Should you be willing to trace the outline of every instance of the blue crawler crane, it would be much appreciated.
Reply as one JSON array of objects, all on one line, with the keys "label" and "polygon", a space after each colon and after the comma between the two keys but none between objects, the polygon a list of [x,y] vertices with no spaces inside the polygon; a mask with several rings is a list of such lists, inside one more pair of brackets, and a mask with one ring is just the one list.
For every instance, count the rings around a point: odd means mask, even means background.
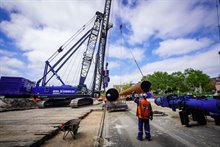
[{"label": "blue crawler crane", "polygon": [[[69,104],[74,99],[72,104],[75,106],[80,105],[93,104],[93,99],[94,95],[100,95],[101,87],[102,83],[106,88],[109,81],[108,73],[108,69],[104,69],[106,46],[108,30],[113,26],[109,24],[109,19],[112,0],[106,0],[103,13],[97,11],[94,17],[90,20],[69,39],[45,62],[45,66],[43,76],[35,83],[28,80],[24,78],[16,77],[10,77],[6,78],[2,77],[0,81],[0,95],[5,97],[10,96],[13,98],[19,97],[20,98],[28,98],[32,97],[38,101],[39,106],[43,107],[48,106],[56,106]],[[78,85],[73,86],[63,81],[61,74],[61,69],[67,62],[71,60],[76,61],[77,59],[73,57],[79,49],[79,48],[83,46],[83,43],[86,43],[86,48],[84,52],[82,57],[82,61]],[[95,66],[92,78],[91,86],[90,90],[85,83],[88,74],[91,70],[90,67],[94,61]],[[73,43],[72,41],[81,33],[87,28],[86,32],[79,40]],[[51,86],[51,82],[54,77],[59,81],[59,85],[57,84]],[[94,21],[92,28],[87,29],[89,26]],[[14,89],[19,90],[16,94]],[[25,85],[24,82],[29,84]],[[15,82],[10,82],[10,80]]]},{"label": "blue crawler crane", "polygon": [[[92,28],[87,31],[73,46],[69,48],[65,54],[61,56],[58,61],[51,65],[51,61],[60,53],[62,52],[69,42],[68,41],[57,50],[45,63],[45,67],[43,76],[39,79],[35,87],[32,88],[32,94],[37,97],[43,100],[39,103],[43,108],[45,105],[62,104],[61,101],[65,103],[69,103],[74,106],[81,105],[90,104],[94,103],[92,98],[96,93],[100,94],[102,82],[105,81],[104,78],[106,78],[104,75],[105,71],[104,68],[104,64],[106,45],[107,35],[108,31],[111,27],[109,24],[109,20],[111,4],[111,0],[105,0],[104,13],[99,12],[97,11],[95,16],[95,20]],[[86,40],[88,40],[85,51],[83,55],[79,84],[76,86],[67,85],[61,78],[58,73],[63,66],[70,59]],[[97,48],[95,59],[95,66],[92,84],[92,88],[88,91],[86,84],[85,86],[85,81],[89,72],[93,59],[96,48]],[[55,76],[57,80],[61,83],[61,86],[48,86],[48,82]],[[85,24],[82,29],[83,31],[85,28]],[[72,98],[75,100],[71,102]],[[95,45],[98,44],[98,46]]]}]

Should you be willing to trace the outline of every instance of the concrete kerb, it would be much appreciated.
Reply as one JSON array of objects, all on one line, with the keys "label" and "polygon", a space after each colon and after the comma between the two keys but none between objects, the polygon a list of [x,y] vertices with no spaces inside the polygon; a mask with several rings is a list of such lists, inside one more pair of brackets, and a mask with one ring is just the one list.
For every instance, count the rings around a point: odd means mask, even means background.
[{"label": "concrete kerb", "polygon": [[103,111],[101,119],[98,133],[96,138],[95,139],[94,143],[94,147],[99,147],[103,146],[103,141],[104,143],[103,136],[104,123],[105,119],[106,111],[104,108]]}]

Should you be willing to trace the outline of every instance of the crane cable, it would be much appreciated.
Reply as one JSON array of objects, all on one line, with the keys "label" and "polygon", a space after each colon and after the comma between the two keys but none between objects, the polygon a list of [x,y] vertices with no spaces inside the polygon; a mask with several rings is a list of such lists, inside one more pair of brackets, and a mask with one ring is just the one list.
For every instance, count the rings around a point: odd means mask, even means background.
[{"label": "crane cable", "polygon": [[[143,73],[138,63],[137,62],[137,61],[133,53],[132,52],[131,48],[128,48],[136,65],[139,71],[142,76],[143,77],[144,77]],[[121,23],[120,26],[120,30],[122,38],[123,38],[122,27],[123,27]]]},{"label": "crane cable", "polygon": [[[67,83],[67,81],[69,79],[69,76],[72,71],[73,68],[75,64],[74,64],[75,63],[73,59],[75,59],[75,57],[77,57],[78,56],[78,52],[77,52],[70,58],[70,60],[68,61],[68,64],[65,69],[65,68],[64,73],[66,75],[65,81]],[[69,71],[66,70],[71,69]],[[68,73],[66,74],[66,73]],[[69,67],[70,67],[70,68]],[[64,77],[64,76],[63,77]]]},{"label": "crane cable", "polygon": [[91,22],[95,19],[96,15],[94,16],[84,25],[78,30],[77,29],[76,33],[71,36],[67,41],[62,44],[64,45],[61,45],[59,49],[54,53],[53,52],[52,56],[48,57],[50,58],[47,60],[51,62],[59,53],[63,51],[63,49],[67,47],[72,41],[73,40],[84,30],[85,30],[86,26],[87,28],[90,23],[91,25]]},{"label": "crane cable", "polygon": [[[218,7],[220,3],[220,0],[216,0],[216,4],[217,16],[218,27],[219,35],[219,43],[220,41],[220,28],[219,15]],[[220,57],[220,49],[218,52],[218,53]]]},{"label": "crane cable", "polygon": [[[80,68],[82,61],[82,59],[78,60],[76,62],[76,70],[74,70],[74,77],[73,75],[71,83],[75,83],[76,84],[77,83],[79,79],[78,80],[81,70],[81,68]],[[79,54],[81,55],[79,51],[77,55],[76,56],[76,57],[80,55]],[[73,68],[72,67],[72,69],[73,69]]]},{"label": "crane cable", "polygon": [[[220,0],[216,0],[216,4],[217,16],[218,27],[219,33],[219,42],[220,40],[220,26],[219,17],[218,4],[219,3],[220,3]],[[219,2],[218,2],[218,1],[219,1]]]},{"label": "crane cable", "polygon": [[84,25],[83,26],[82,28],[81,28],[67,40],[61,47],[65,48],[65,47],[69,45],[71,41],[77,37],[79,33],[80,34],[93,20],[94,18],[95,20],[96,15],[94,16]]},{"label": "crane cable", "polygon": [[[75,38],[91,24],[95,18],[96,15],[94,16],[84,25],[74,34],[62,45],[60,47],[56,52],[52,54],[48,60],[50,62],[51,62],[55,59],[53,58],[56,58],[59,53],[63,51],[63,49],[67,47]],[[64,74],[66,75],[65,73],[67,72],[67,68],[70,66],[68,65],[67,67],[66,65],[66,69],[65,69],[63,74]],[[68,75],[66,77],[66,79],[69,78],[69,72]],[[69,63],[70,64],[70,62],[72,62],[73,57]],[[55,82],[58,82],[56,79]]]},{"label": "crane cable", "polygon": [[[138,63],[134,55],[131,50],[131,48],[128,48],[136,65],[142,77],[144,77],[143,73],[139,65],[138,64]],[[121,46],[122,44],[122,40],[124,40],[123,32],[123,28],[122,21],[121,21],[120,25],[119,28],[120,26],[121,40]],[[123,3],[119,2],[119,7],[121,11],[122,9],[122,4]],[[122,14],[120,10],[120,16],[122,19]]]}]

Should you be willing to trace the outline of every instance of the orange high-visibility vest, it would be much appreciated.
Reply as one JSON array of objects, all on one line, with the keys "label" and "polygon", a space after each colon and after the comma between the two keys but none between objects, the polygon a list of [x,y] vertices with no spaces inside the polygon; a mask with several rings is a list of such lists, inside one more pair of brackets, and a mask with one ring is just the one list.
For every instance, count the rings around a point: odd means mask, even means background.
[{"label": "orange high-visibility vest", "polygon": [[144,99],[140,99],[142,100],[139,100],[137,108],[137,114],[136,114],[138,118],[145,119],[149,119],[150,117],[150,110],[151,112],[150,107],[150,102]]}]

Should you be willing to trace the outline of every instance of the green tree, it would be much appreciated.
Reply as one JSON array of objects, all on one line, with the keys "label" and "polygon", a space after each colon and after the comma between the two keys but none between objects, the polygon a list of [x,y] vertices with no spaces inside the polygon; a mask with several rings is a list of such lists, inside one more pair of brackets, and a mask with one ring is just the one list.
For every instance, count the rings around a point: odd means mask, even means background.
[{"label": "green tree", "polygon": [[171,74],[171,80],[170,78],[171,82],[170,87],[173,87],[171,88],[177,90],[175,91],[179,90],[179,92],[187,92],[189,89],[186,84],[185,79],[185,77],[183,73],[179,71],[177,72],[175,72]]},{"label": "green tree", "polygon": [[208,91],[206,90],[210,89],[210,80],[209,76],[205,74],[201,71],[199,70],[195,70],[191,68],[184,70],[185,80],[187,85],[190,89],[193,92],[197,91],[196,90],[201,88],[202,91]]},{"label": "green tree", "polygon": [[165,91],[169,86],[168,86],[170,82],[170,76],[167,72],[163,72],[157,71],[159,72],[155,72],[151,75],[144,76],[141,81],[147,80],[151,82],[152,86],[153,89],[156,90],[162,90],[164,93]]},{"label": "green tree", "polygon": [[132,82],[128,83],[126,83],[122,85],[116,85],[113,87],[119,91],[117,92],[120,92],[129,88],[132,86]]},{"label": "green tree", "polygon": [[114,87],[119,93],[121,90],[121,85],[114,85]]},{"label": "green tree", "polygon": [[120,89],[125,90],[131,87],[132,86],[132,82],[128,83],[127,83],[121,86],[123,87]]},{"label": "green tree", "polygon": [[166,72],[159,72],[161,71],[155,72],[151,75],[144,76],[141,80],[142,81],[146,80],[150,81],[152,85],[152,89],[157,90],[155,91],[160,91],[160,89],[163,93],[170,92],[175,92],[179,91],[180,93],[195,92],[201,92],[199,91],[206,92],[211,92],[215,89],[214,85],[211,81],[208,75],[204,74],[202,71],[189,68],[190,69],[186,69],[183,73],[179,71],[178,72],[174,72],[170,74],[169,74]]}]

